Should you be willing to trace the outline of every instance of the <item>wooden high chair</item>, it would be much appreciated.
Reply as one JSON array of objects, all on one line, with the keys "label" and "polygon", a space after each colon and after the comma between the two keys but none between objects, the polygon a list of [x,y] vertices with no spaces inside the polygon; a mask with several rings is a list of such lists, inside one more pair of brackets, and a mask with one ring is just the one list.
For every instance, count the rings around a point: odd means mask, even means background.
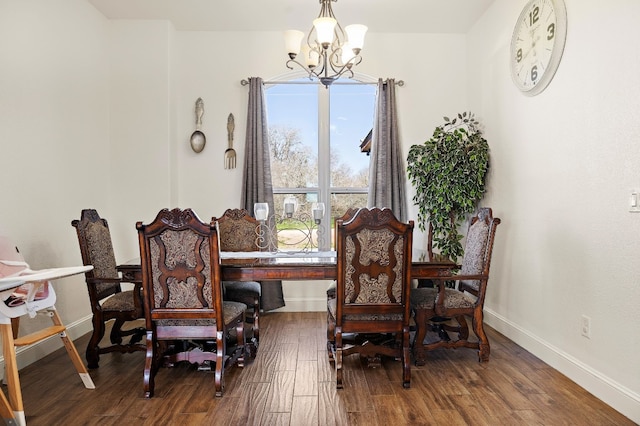
[{"label": "wooden high chair", "polygon": [[[0,335],[2,339],[3,353],[5,365],[5,380],[7,384],[9,399],[0,390],[0,415],[8,425],[26,425],[22,396],[19,379],[15,347],[28,346],[55,335],[59,335],[85,387],[89,389],[95,389],[94,384],[72,341],[67,336],[65,326],[62,322],[55,308],[56,295],[50,280],[83,273],[94,268],[90,266],[59,268],[38,271],[20,276],[0,278]],[[51,318],[53,325],[21,337],[17,337],[20,316],[28,315],[33,318],[37,314],[43,314]],[[15,300],[14,294],[19,286],[27,290],[23,303],[6,303],[11,300]],[[36,295],[43,285],[49,285],[48,291],[38,297]]]}]

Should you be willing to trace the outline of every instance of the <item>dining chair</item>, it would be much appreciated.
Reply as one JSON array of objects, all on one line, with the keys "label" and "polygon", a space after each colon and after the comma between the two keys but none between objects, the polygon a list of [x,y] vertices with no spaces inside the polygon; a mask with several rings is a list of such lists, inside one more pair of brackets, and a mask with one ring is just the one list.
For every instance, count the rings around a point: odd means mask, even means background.
[{"label": "dining chair", "polygon": [[[257,243],[257,229],[259,222],[248,213],[247,209],[227,209],[218,219],[218,228],[220,243],[220,250],[227,252],[247,252],[260,250]],[[253,335],[253,340],[256,346],[259,342],[259,327],[261,284],[255,281],[223,281],[224,299],[243,303],[247,305],[247,322],[252,323]]]},{"label": "dining chair", "polygon": [[[411,306],[415,315],[416,331],[413,348],[416,365],[424,365],[426,360],[426,351],[442,348],[453,348],[464,347],[477,349],[480,363],[488,361],[490,353],[490,344],[483,327],[483,308],[489,276],[490,265],[496,229],[501,222],[500,218],[494,218],[490,208],[480,208],[475,216],[471,218],[466,237],[465,248],[461,268],[458,274],[447,277],[433,277],[432,280],[437,284],[436,288],[414,288],[411,293]],[[473,330],[477,340],[470,340],[466,316],[471,317]],[[438,338],[425,343],[425,339],[429,330],[436,330]],[[448,288],[444,281],[456,281],[456,288]],[[450,339],[449,331],[457,333],[457,338]],[[447,318],[449,323],[443,323]]]},{"label": "dining chair", "polygon": [[[346,212],[342,216],[334,218],[334,241],[337,241],[337,224],[336,226],[338,220],[347,221],[352,218],[355,214],[359,208],[348,208]],[[336,282],[332,281],[327,289],[327,299],[335,298],[336,288]]]},{"label": "dining chair", "polygon": [[[333,233],[334,241],[337,245],[337,221],[339,220],[346,221],[350,219],[354,216],[358,209],[352,207],[347,209],[343,215],[334,219],[334,231]],[[331,360],[333,355],[331,342],[332,340],[332,331],[330,331],[330,326],[331,320],[329,312],[327,312],[327,345],[328,353]],[[336,282],[334,279],[329,285],[326,291],[327,297],[327,304],[331,298],[333,300],[336,296]]]},{"label": "dining chair", "polygon": [[[409,337],[410,315],[410,277],[413,222],[401,223],[388,208],[362,208],[348,221],[336,220],[337,234],[337,270],[336,297],[328,300],[329,336],[329,345],[332,355],[328,358],[335,363],[337,389],[343,388],[343,357],[357,352],[362,356],[388,356],[401,359],[403,367],[403,387],[410,387],[411,371]],[[360,344],[347,344],[344,339],[344,333],[358,333],[368,337]],[[389,341],[377,341],[372,338],[377,335],[390,336]]]},{"label": "dining chair", "polygon": [[[108,223],[106,219],[100,217],[96,209],[83,209],[79,220],[72,220],[71,225],[76,229],[83,265],[93,265],[93,269],[85,273],[85,279],[87,286],[92,313],[93,331],[86,350],[86,358],[90,369],[99,368],[99,355],[112,352],[129,353],[145,350],[145,346],[139,343],[145,334],[145,328],[133,326],[127,329],[122,329],[126,323],[143,318],[142,297],[140,291],[141,287],[139,283],[133,285],[133,289],[124,291],[122,286],[125,282],[117,270],[115,257]],[[106,323],[114,319],[110,334],[110,345],[100,346],[106,330]],[[127,343],[123,343],[124,336],[131,336]]]},{"label": "dining chair", "polygon": [[191,209],[162,209],[150,224],[137,223],[140,250],[146,333],[146,355],[143,380],[145,397],[150,398],[154,395],[155,376],[162,362],[168,366],[183,361],[197,364],[201,367],[215,362],[215,396],[222,396],[224,387],[224,371],[232,365],[244,366],[245,354],[244,319],[246,311],[246,304],[230,301],[223,301],[217,230],[214,217],[209,225],[202,222]]}]

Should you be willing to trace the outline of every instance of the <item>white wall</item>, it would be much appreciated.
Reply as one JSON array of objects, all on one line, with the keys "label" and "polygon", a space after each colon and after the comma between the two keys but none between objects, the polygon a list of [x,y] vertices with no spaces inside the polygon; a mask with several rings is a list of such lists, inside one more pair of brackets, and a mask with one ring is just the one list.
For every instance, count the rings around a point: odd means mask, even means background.
[{"label": "white wall", "polygon": [[[0,2],[0,147],[0,185],[3,205],[0,211],[0,229],[16,243],[32,268],[79,265],[81,261],[75,230],[70,225],[72,219],[78,218],[82,208],[91,207],[106,211],[110,210],[109,189],[109,138],[109,69],[107,20],[85,1],[74,0],[46,1],[4,1]],[[65,323],[79,326],[71,334],[75,337],[91,329],[89,304],[83,275],[60,280],[55,286],[58,297],[57,306]],[[50,320],[21,320],[21,332],[32,331]]]},{"label": "white wall", "polygon": [[120,263],[139,256],[137,235],[135,225],[137,221],[149,222],[153,220],[160,209],[177,207],[175,187],[178,179],[174,138],[175,124],[174,80],[172,62],[174,30],[170,23],[162,21],[142,21],[116,20],[110,22],[110,53],[109,57],[110,73],[110,143],[112,150],[109,173],[111,186],[112,203],[109,220],[115,251]]},{"label": "white wall", "polygon": [[[543,93],[533,98],[522,96],[511,82],[509,67],[509,43],[515,22],[526,0],[498,0],[468,35],[470,105],[484,123],[491,151],[490,189],[486,202],[503,221],[498,229],[490,287],[485,304],[490,324],[573,379],[635,421],[640,421],[640,335],[636,329],[640,322],[640,265],[637,254],[640,249],[640,214],[628,212],[630,189],[640,187],[640,151],[638,147],[640,124],[637,115],[640,105],[640,56],[632,43],[640,39],[640,30],[635,23],[640,16],[640,3],[633,0],[607,1],[607,7],[597,0],[567,0],[568,32],[563,59],[553,80]],[[591,339],[581,336],[581,315],[591,317]]]}]

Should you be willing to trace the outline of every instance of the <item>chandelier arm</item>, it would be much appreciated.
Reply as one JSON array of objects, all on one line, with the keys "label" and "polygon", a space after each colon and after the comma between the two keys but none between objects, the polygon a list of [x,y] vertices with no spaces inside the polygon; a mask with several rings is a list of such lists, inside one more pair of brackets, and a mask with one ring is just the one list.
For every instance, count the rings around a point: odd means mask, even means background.
[{"label": "chandelier arm", "polygon": [[[296,69],[294,67],[289,64],[293,63],[297,65],[304,71],[308,74],[308,78],[311,79],[315,76],[315,77],[319,78],[320,77],[319,73],[314,69],[316,68],[310,68],[306,66],[298,61],[294,59],[289,59],[286,63],[287,68],[292,70]],[[322,71],[321,69],[320,72]]]},{"label": "chandelier arm", "polygon": [[353,66],[357,66],[362,60],[361,56],[357,55],[349,59],[349,61],[341,65],[336,63],[335,68],[333,63],[330,64],[333,71],[336,75],[336,79],[343,75],[346,71],[350,71],[350,78],[354,76],[353,69],[352,71]]}]

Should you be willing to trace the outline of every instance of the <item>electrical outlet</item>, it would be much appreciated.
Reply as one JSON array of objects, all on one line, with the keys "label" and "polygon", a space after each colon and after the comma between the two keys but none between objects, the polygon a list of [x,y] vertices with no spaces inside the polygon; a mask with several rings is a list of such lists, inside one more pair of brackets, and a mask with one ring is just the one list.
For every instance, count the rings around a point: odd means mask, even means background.
[{"label": "electrical outlet", "polygon": [[590,329],[591,321],[590,317],[586,316],[587,315],[582,315],[581,320],[582,320],[581,325],[581,333],[583,337],[590,338],[591,336],[591,331]]}]

